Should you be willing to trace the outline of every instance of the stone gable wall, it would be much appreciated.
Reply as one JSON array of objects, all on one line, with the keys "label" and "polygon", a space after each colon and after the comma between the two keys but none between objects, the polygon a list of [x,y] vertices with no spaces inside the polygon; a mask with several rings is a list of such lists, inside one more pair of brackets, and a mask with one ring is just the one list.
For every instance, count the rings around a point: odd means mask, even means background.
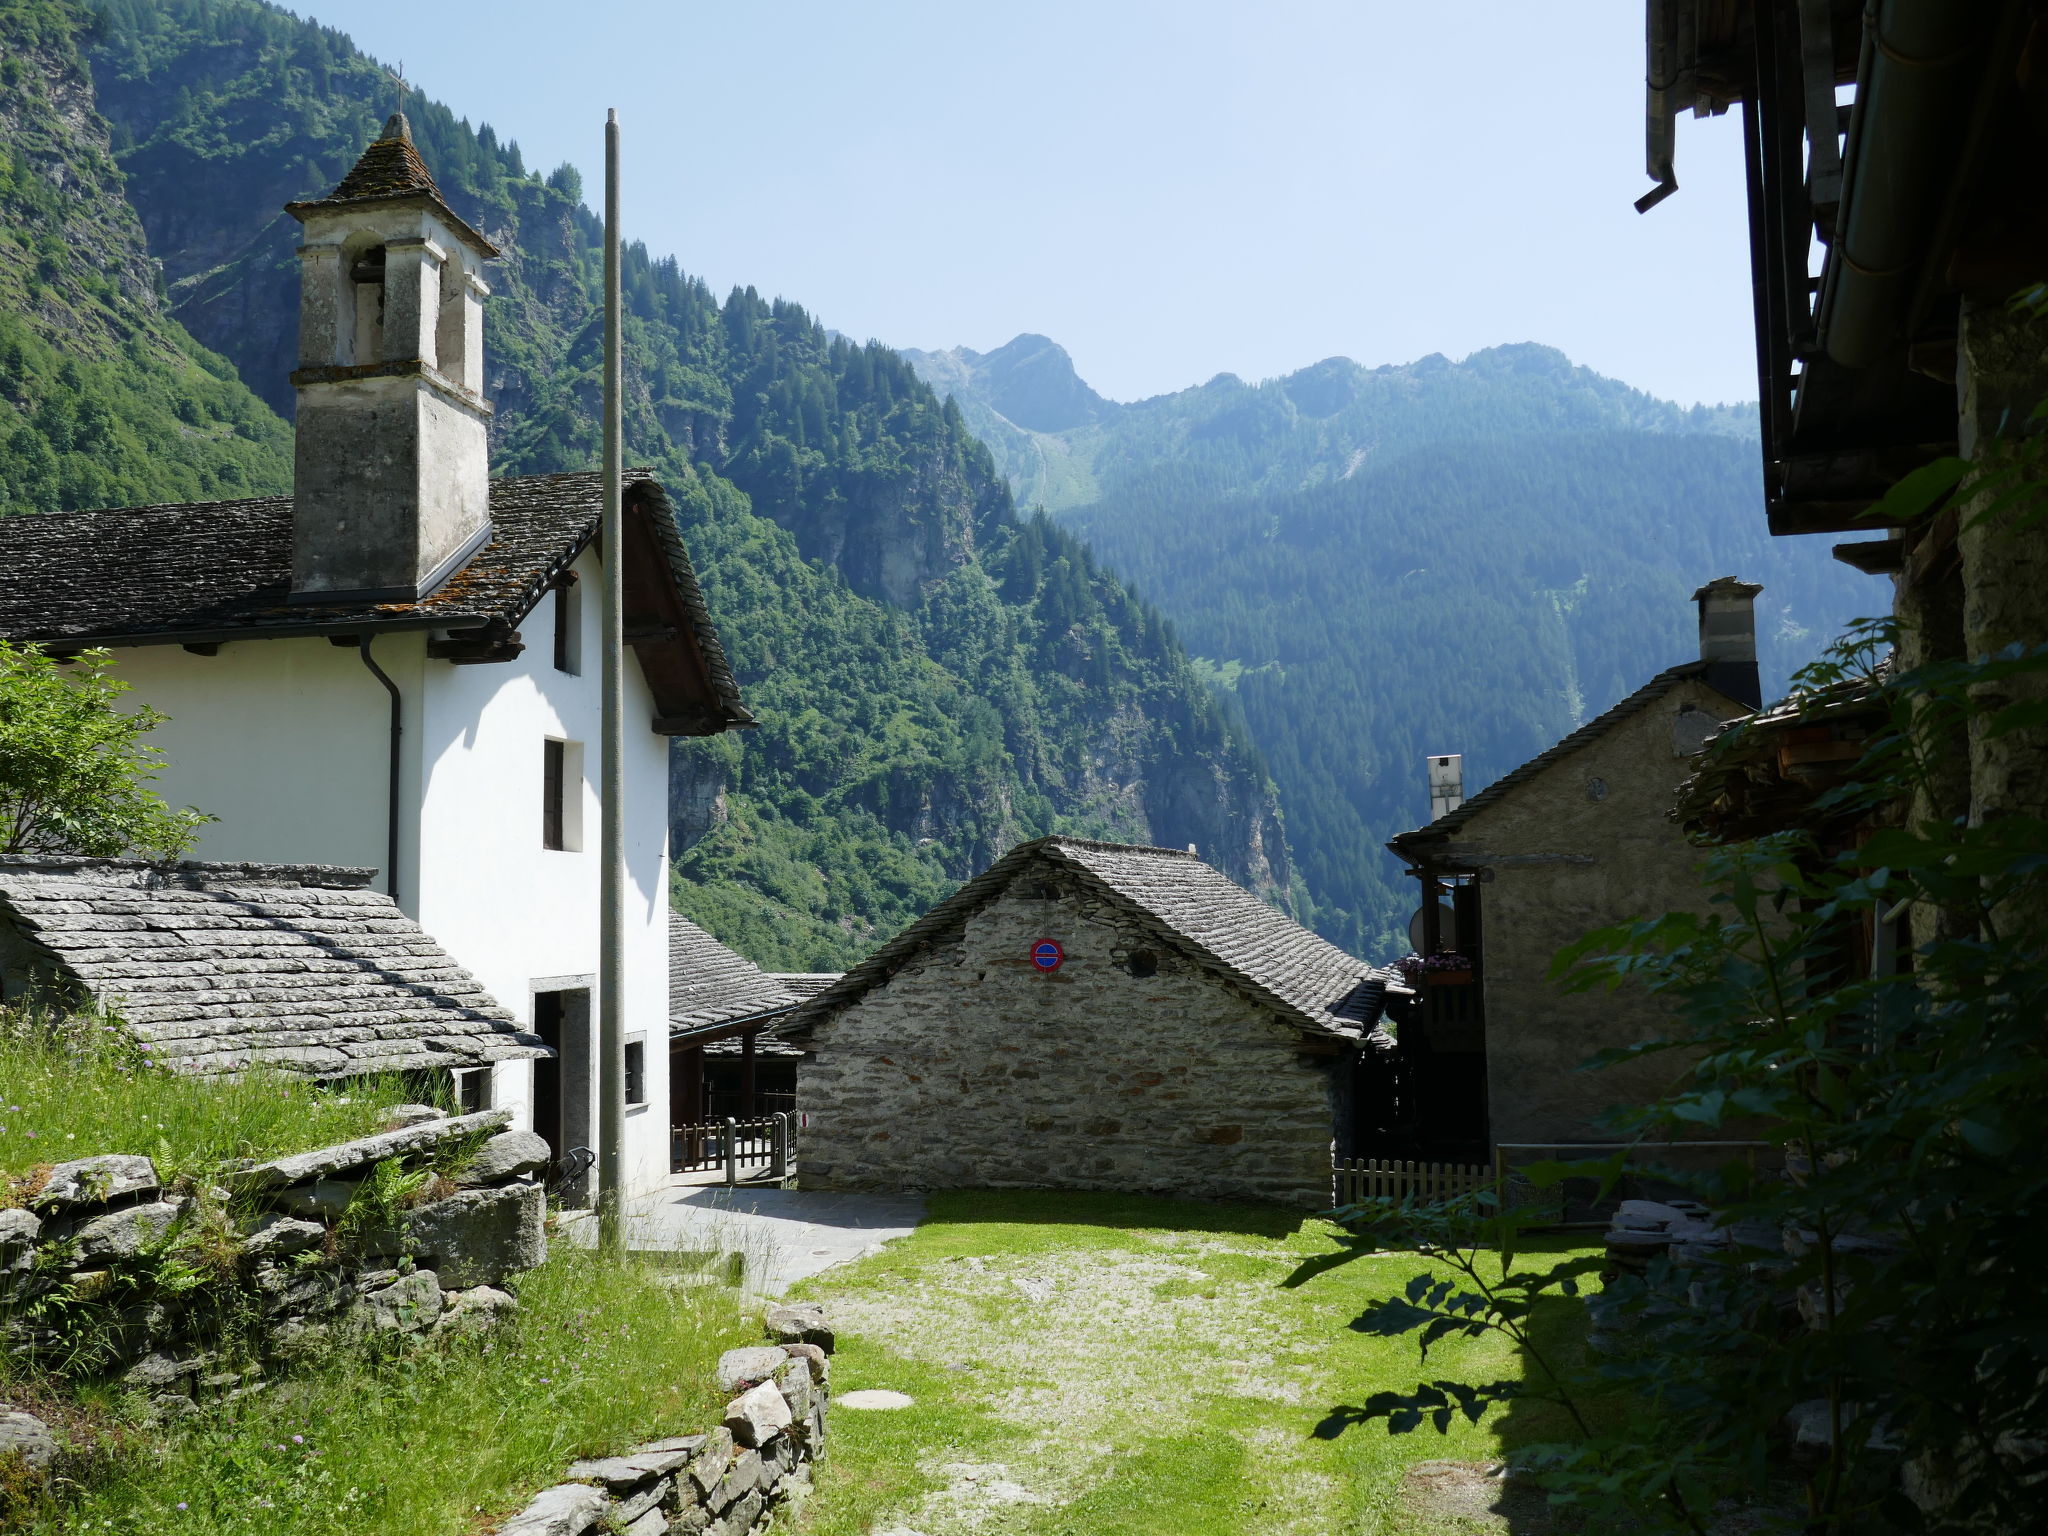
[{"label": "stone gable wall", "polygon": [[1738,709],[1706,684],[1689,679],[1585,748],[1558,761],[1512,795],[1474,815],[1457,837],[1461,852],[1491,872],[1480,888],[1490,1121],[1493,1141],[1584,1140],[1606,1137],[1598,1118],[1610,1105],[1658,1098],[1681,1067],[1678,1056],[1663,1056],[1587,1074],[1576,1069],[1601,1049],[1626,1045],[1665,1031],[1672,1022],[1660,1004],[1639,989],[1568,994],[1547,978],[1549,965],[1559,949],[1599,927],[1680,910],[1706,910],[1706,894],[1697,871],[1704,852],[1689,845],[1669,815],[1677,786],[1691,773],[1690,751],[1698,745],[1698,715],[1680,718],[1689,705],[1718,721]]},{"label": "stone gable wall", "polygon": [[[1300,1032],[1176,955],[1072,875],[1049,866],[1023,871],[1002,896],[968,920],[962,938],[916,959],[856,1003],[816,1025],[812,1052],[799,1067],[798,1177],[805,1188],[1071,1188],[1267,1201],[1314,1209],[1330,1204],[1334,1084],[1349,1077],[1299,1055]],[[1045,937],[1065,946],[1065,964],[1049,977],[1032,969],[1029,948]]]}]

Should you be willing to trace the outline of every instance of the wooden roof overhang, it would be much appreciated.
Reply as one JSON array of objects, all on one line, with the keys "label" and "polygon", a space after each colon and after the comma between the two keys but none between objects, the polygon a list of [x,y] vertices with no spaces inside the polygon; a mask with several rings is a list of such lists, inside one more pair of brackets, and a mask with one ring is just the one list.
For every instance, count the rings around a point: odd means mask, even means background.
[{"label": "wooden roof overhang", "polygon": [[[1676,114],[1715,115],[1742,106],[1765,486],[1771,532],[1884,531],[1864,514],[1904,473],[1956,449],[1955,343],[1961,296],[2001,299],[2048,270],[2048,222],[2038,187],[2043,142],[2042,83],[2020,67],[2034,21],[2022,0],[1963,5],[1955,0],[1647,0],[1648,172],[1659,184],[1636,205],[1644,212],[1678,187],[1672,161]],[[1864,569],[1895,569],[1900,556],[1847,544],[1842,557]],[[1854,108],[1837,107],[1836,86],[1856,84]],[[1819,280],[1808,271],[1816,240],[1825,248]]]},{"label": "wooden roof overhang", "polygon": [[1702,754],[1698,771],[1680,786],[1671,815],[1693,843],[1723,845],[1790,831],[1809,831],[1829,843],[1853,840],[1855,827],[1872,823],[1869,809],[1823,803],[1828,792],[1851,782],[1870,747],[1891,725],[1879,678],[1853,680],[1822,691],[1795,696],[1770,710],[1733,725],[1712,740]]}]

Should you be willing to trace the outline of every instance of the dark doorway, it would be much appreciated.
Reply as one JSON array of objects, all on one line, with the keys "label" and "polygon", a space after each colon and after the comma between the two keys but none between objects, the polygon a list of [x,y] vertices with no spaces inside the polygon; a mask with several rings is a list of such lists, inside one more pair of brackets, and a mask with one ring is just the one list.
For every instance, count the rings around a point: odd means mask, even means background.
[{"label": "dark doorway", "polygon": [[562,1134],[561,1071],[563,992],[543,992],[535,994],[533,1012],[533,1031],[557,1054],[550,1058],[536,1059],[533,1064],[534,1080],[533,1111],[535,1132],[548,1144],[557,1162],[566,1150]]},{"label": "dark doorway", "polygon": [[[591,993],[588,987],[537,986],[533,996],[533,1031],[555,1051],[555,1056],[534,1061],[534,1129],[548,1143],[558,1170],[570,1153],[593,1144],[594,1087],[591,1030]],[[591,1178],[587,1171],[561,1190],[561,1200],[568,1206],[588,1205],[591,1195]]]}]

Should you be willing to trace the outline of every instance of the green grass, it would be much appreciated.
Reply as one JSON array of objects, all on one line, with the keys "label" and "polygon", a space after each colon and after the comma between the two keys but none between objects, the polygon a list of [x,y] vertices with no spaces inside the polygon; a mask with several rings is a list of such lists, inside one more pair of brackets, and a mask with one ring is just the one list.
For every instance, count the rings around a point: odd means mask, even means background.
[{"label": "green grass", "polygon": [[103,1446],[77,1498],[25,1528],[38,1536],[95,1531],[187,1536],[452,1536],[479,1530],[558,1478],[572,1460],[670,1434],[701,1431],[716,1421],[715,1364],[721,1351],[760,1338],[758,1321],[731,1289],[710,1284],[673,1288],[658,1282],[673,1270],[609,1262],[593,1251],[558,1244],[546,1264],[514,1281],[523,1307],[517,1324],[487,1339],[435,1343],[393,1356],[346,1352],[254,1396],[152,1430],[134,1427],[117,1399],[94,1404]]},{"label": "green grass", "polygon": [[232,1080],[181,1075],[147,1065],[147,1056],[109,1021],[85,1017],[66,1020],[57,1032],[17,1012],[0,1014],[0,1173],[18,1181],[39,1165],[113,1152],[151,1155],[162,1179],[209,1170],[229,1158],[277,1156],[370,1134],[382,1128],[393,1105],[421,1098],[421,1085],[395,1076],[357,1081],[331,1088],[289,1074],[253,1072]]},{"label": "green grass", "polygon": [[[1328,1249],[1328,1224],[1259,1208],[1085,1194],[973,1192],[935,1195],[926,1225],[885,1252],[807,1283],[802,1293],[828,1303],[840,1335],[832,1388],[888,1387],[911,1393],[917,1406],[900,1412],[834,1411],[831,1447],[798,1528],[809,1536],[849,1536],[901,1527],[931,1536],[971,1531],[1016,1536],[1267,1536],[1267,1532],[1399,1536],[1509,1528],[1417,1513],[1401,1501],[1401,1473],[1416,1460],[1489,1460],[1513,1444],[1562,1434],[1549,1408],[1529,1404],[1471,1425],[1392,1438],[1375,1426],[1324,1442],[1311,1433],[1330,1407],[1426,1379],[1524,1377],[1526,1366],[1504,1342],[1444,1341],[1419,1365],[1412,1339],[1373,1340],[1345,1328],[1369,1299],[1395,1292],[1428,1262],[1403,1253],[1337,1270],[1291,1292],[1279,1284],[1303,1257]],[[1549,1348],[1576,1350],[1569,1308],[1543,1320]],[[1547,1265],[1563,1247],[1555,1243],[1529,1259]]]}]

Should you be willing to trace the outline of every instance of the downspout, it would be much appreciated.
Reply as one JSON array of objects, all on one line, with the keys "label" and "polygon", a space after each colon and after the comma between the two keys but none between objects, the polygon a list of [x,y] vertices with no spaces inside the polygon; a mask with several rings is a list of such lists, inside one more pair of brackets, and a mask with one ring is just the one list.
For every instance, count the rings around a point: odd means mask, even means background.
[{"label": "downspout", "polygon": [[358,640],[359,655],[364,665],[389,694],[386,878],[386,892],[396,905],[399,900],[398,870],[400,842],[400,820],[402,700],[399,688],[374,659],[371,652],[373,635],[363,633]]},{"label": "downspout", "polygon": [[1939,256],[1926,250],[1929,231],[1942,207],[1945,176],[1966,129],[1956,109],[1981,78],[1976,59],[1993,19],[1992,8],[1958,4],[1953,0],[1869,0],[1848,138],[1836,239],[1826,264],[1818,321],[1819,341],[1831,358],[1845,367],[1867,367],[1884,360],[1900,342],[1920,267]]}]

